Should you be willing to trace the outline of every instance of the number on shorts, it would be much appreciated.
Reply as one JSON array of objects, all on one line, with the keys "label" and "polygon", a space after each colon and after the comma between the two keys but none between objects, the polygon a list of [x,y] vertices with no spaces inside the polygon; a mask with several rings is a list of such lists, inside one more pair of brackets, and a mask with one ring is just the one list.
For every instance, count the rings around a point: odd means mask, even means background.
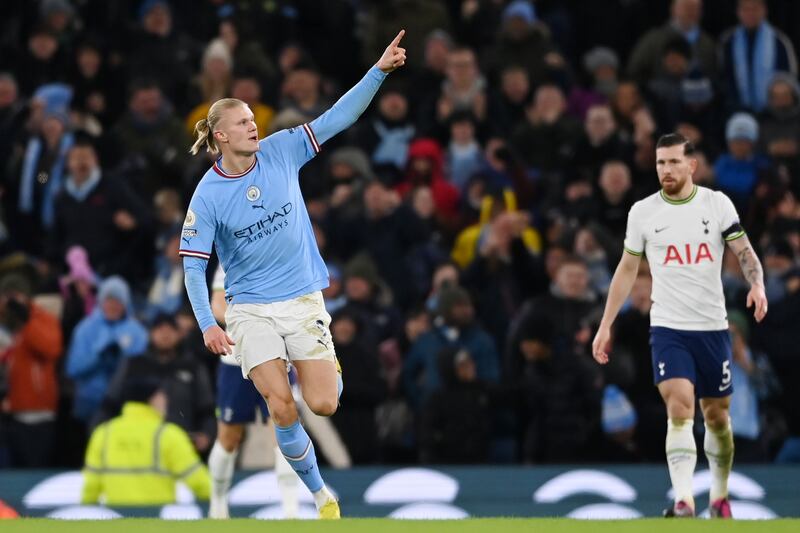
[{"label": "number on shorts", "polygon": [[732,377],[730,367],[730,360],[725,360],[722,365],[722,375],[723,377],[722,381],[722,385],[726,385],[730,382]]}]

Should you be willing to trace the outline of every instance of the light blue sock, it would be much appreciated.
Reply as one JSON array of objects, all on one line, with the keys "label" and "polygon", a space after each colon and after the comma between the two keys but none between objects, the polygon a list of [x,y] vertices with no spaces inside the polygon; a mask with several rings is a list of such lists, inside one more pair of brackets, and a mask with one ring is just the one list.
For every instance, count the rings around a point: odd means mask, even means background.
[{"label": "light blue sock", "polygon": [[318,468],[314,448],[310,438],[298,420],[292,425],[287,427],[275,426],[276,439],[282,453],[299,477],[312,493],[319,491],[325,486]]}]

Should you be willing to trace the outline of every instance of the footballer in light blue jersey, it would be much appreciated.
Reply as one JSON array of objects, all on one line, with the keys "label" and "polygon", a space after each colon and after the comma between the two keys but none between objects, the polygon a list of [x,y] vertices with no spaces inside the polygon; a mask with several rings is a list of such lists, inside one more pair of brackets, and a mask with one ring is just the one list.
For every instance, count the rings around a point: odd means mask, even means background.
[{"label": "footballer in light blue jersey", "polygon": [[[320,145],[353,123],[367,107],[387,74],[373,66],[362,80],[338,101],[332,108],[310,123],[277,132],[259,141],[252,166],[241,174],[229,174],[224,169],[224,159],[218,159],[200,181],[191,200],[183,228],[180,253],[185,259],[185,270],[203,272],[214,245],[226,274],[225,292],[229,303],[268,303],[287,300],[328,287],[328,272],[317,247],[310,220],[301,194],[298,177],[299,169],[320,151]],[[208,297],[200,292],[195,299],[190,286],[189,295],[200,327],[204,331],[215,324],[208,303]]]},{"label": "footballer in light blue jersey", "polygon": [[[298,182],[299,169],[320,151],[320,145],[355,122],[368,106],[387,74],[405,63],[405,50],[398,45],[405,32],[401,30],[368,73],[327,111],[309,123],[276,133],[259,141],[253,113],[243,101],[227,98],[213,103],[206,119],[199,120],[195,129],[198,138],[192,148],[192,154],[203,148],[222,154],[201,179],[191,199],[183,229],[179,254],[184,257],[185,286],[208,349],[217,354],[230,354],[232,345],[243,375],[251,380],[266,401],[275,424],[276,440],[285,458],[312,494],[321,519],[341,517],[337,498],[325,487],[317,465],[313,444],[299,421],[284,362],[289,359],[296,367],[305,402],[315,414],[328,417],[336,411],[343,381],[329,330],[330,319],[319,291],[328,286],[328,273],[318,249]],[[234,463],[235,438],[224,444],[218,438],[208,463],[213,477],[209,515],[215,518],[228,517],[227,494]],[[218,326],[211,311],[205,269],[214,247],[226,274],[225,291],[228,306],[225,316],[227,333]]]}]

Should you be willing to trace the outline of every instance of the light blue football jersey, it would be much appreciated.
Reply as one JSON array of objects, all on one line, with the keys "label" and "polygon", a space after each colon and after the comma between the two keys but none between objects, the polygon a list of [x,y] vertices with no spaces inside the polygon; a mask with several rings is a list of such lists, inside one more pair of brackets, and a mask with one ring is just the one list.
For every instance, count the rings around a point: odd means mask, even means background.
[{"label": "light blue football jersey", "polygon": [[218,160],[199,182],[190,203],[183,228],[179,255],[189,258],[208,259],[214,247],[226,273],[225,285],[226,297],[232,303],[267,303],[291,299],[327,287],[329,280],[327,269],[318,249],[310,220],[301,193],[298,176],[300,168],[320,151],[320,144],[354,122],[366,108],[386,75],[374,67],[367,75],[328,111],[310,123],[277,132],[261,140],[253,165],[241,174],[233,175],[223,172],[224,161]]}]

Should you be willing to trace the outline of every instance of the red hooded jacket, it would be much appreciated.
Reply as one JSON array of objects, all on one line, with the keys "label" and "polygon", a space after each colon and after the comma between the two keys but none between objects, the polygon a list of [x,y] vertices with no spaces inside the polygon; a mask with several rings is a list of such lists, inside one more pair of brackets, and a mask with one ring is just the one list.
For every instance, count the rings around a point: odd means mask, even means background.
[{"label": "red hooded jacket", "polygon": [[[444,174],[444,154],[440,145],[434,139],[419,139],[412,142],[409,147],[407,169],[403,181],[395,187],[397,191],[404,199],[416,186],[428,185],[431,189],[436,208],[439,215],[448,218],[457,216],[457,207],[459,196],[458,189],[451,183],[446,180]],[[418,175],[413,168],[413,160],[417,158],[425,158],[431,162],[431,169],[429,177]]]}]

